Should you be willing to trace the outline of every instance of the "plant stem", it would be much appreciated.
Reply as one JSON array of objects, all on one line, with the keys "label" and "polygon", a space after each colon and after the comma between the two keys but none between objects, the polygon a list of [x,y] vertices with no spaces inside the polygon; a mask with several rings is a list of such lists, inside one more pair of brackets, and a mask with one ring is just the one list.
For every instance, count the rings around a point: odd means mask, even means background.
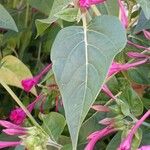
[{"label": "plant stem", "polygon": [[91,7],[93,11],[96,15],[96,16],[100,16],[101,14],[97,7],[95,6],[97,5],[92,5]]},{"label": "plant stem", "polygon": [[28,27],[28,22],[29,12],[29,8],[30,8],[28,3],[27,2],[26,8],[25,21],[25,28]]},{"label": "plant stem", "polygon": [[13,8],[16,8],[17,2],[17,0],[14,0],[13,3]]}]

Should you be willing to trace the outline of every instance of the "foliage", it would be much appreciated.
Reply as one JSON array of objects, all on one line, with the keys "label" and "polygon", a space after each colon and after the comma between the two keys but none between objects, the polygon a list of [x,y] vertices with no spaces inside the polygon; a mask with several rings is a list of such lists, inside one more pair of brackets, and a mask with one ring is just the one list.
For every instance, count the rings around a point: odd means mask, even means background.
[{"label": "foliage", "polygon": [[[33,150],[51,150],[55,149],[72,150],[93,150],[93,145],[95,150],[101,149],[108,150],[116,150],[126,138],[128,139],[133,128],[138,124],[140,127],[133,135],[130,145],[132,150],[136,150],[143,145],[150,145],[149,138],[150,127],[149,120],[145,121],[146,117],[142,122],[140,118],[149,112],[150,104],[149,100],[150,96],[149,92],[150,76],[149,68],[150,64],[149,60],[150,56],[150,0],[95,0],[91,1],[87,0],[11,0],[0,0],[0,85],[0,99],[0,125],[7,129],[1,128],[4,133],[0,133],[0,149],[4,141],[21,141],[22,143],[6,149],[11,150],[23,150],[27,148]],[[18,125],[20,130],[22,131],[20,136],[14,132],[19,132],[12,126],[6,127],[4,119]],[[104,134],[92,145],[92,141],[102,133]],[[22,123],[16,123],[20,118]],[[13,129],[13,133],[9,133]],[[26,129],[26,133],[22,132]]]}]

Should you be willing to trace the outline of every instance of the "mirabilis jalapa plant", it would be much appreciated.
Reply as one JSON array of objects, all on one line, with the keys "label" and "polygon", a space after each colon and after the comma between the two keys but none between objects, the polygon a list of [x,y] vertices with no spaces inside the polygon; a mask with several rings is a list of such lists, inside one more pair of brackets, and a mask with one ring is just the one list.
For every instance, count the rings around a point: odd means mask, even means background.
[{"label": "mirabilis jalapa plant", "polygon": [[[138,2],[141,6],[147,19],[150,19],[149,12],[146,11],[148,8],[145,7],[140,0],[135,1],[135,0],[124,1],[124,0],[117,0],[114,2],[118,11],[116,16],[103,13],[104,6],[110,7],[107,3],[111,0],[62,0],[62,10],[60,10],[53,15],[52,21],[50,20],[50,23],[55,22],[55,21],[64,28],[60,30],[54,41],[51,49],[51,61],[53,62],[46,66],[37,76],[24,78],[20,81],[22,88],[28,95],[35,87],[38,87],[38,94],[34,93],[36,96],[35,100],[25,107],[23,104],[3,80],[0,79],[0,82],[20,107],[11,111],[9,118],[10,121],[0,120],[0,125],[6,128],[1,131],[10,136],[17,136],[18,137],[17,141],[0,141],[0,148],[20,146],[20,145],[24,146],[27,150],[48,150],[52,148],[51,145],[57,149],[77,150],[84,149],[85,150],[101,149],[102,144],[97,146],[98,141],[100,142],[109,135],[115,135],[113,140],[105,143],[103,140],[104,145],[109,145],[104,148],[108,150],[114,144],[115,148],[114,150],[150,150],[150,145],[146,144],[140,145],[142,138],[141,130],[140,127],[144,126],[148,128],[150,127],[150,124],[144,121],[150,116],[150,111],[149,110],[142,116],[143,104],[137,93],[133,90],[131,82],[130,84],[128,71],[130,73],[130,71],[138,69],[138,68],[149,64],[149,48],[146,44],[142,45],[136,41],[139,33],[142,38],[148,41],[150,40],[150,33],[148,29],[142,29],[140,32],[136,32],[134,36],[131,29],[136,25],[138,18],[133,16],[136,15],[141,10],[137,7]],[[57,101],[54,104],[57,111],[63,114],[64,109],[67,126],[67,129],[69,129],[69,135],[67,131],[67,136],[71,135],[68,143],[66,144],[60,141],[65,136],[65,130],[63,136],[60,136],[65,127],[64,117],[61,114],[61,117],[57,114],[57,117],[53,117],[53,115],[47,117],[47,112],[51,111],[51,108],[43,112],[43,110],[41,109],[51,95],[50,92],[53,91],[53,95]],[[123,78],[122,82],[128,85],[124,85],[126,89],[121,89],[122,87],[118,85],[119,90],[117,91],[118,93],[115,96],[113,93],[116,90],[109,88],[109,81],[114,80],[115,76],[120,80]],[[82,142],[82,136],[80,137],[80,134],[84,133],[82,132],[83,127],[88,128],[88,123],[91,124],[90,119],[94,118],[97,122],[95,123],[100,125],[96,125],[96,128],[93,129],[87,129],[86,138]],[[78,25],[70,25],[65,27],[59,22],[60,20],[56,21],[58,19],[76,22]],[[135,48],[135,51],[127,51],[124,57],[126,57],[123,61],[121,56],[123,50],[126,49],[126,46],[130,46],[133,49]],[[102,103],[99,99],[99,96],[102,96],[103,91],[110,99],[109,101],[104,100]],[[37,120],[31,115],[32,111],[34,113],[34,108],[36,113],[38,108],[40,121],[36,118]],[[54,74],[55,79],[54,84],[49,84],[49,78]],[[116,140],[120,143],[113,143],[117,135],[118,138],[118,132],[123,134]],[[98,121],[94,117],[100,113]],[[135,14],[132,14],[135,6],[137,10],[136,10]],[[135,111],[135,107],[140,107],[140,110]],[[105,117],[101,118],[102,114],[101,112],[105,113]],[[58,120],[54,120],[59,116],[62,119]],[[32,1],[28,3],[31,4],[31,6],[35,4]],[[34,7],[38,9],[39,6]],[[79,147],[84,144],[82,148]],[[44,25],[42,29],[46,27]],[[54,3],[56,5],[58,2]]]}]

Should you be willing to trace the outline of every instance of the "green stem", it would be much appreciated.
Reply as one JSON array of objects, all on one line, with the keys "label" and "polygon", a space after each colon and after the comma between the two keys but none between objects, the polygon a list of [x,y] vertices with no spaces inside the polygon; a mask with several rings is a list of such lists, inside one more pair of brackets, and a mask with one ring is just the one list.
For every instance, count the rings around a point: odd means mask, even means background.
[{"label": "green stem", "polygon": [[96,15],[96,16],[100,16],[101,14],[97,7],[95,6],[97,5],[92,5],[91,7],[93,11]]},{"label": "green stem", "polygon": [[25,21],[25,28],[28,27],[28,23],[29,11],[30,8],[28,2],[26,8]]},{"label": "green stem", "polygon": [[13,3],[13,8],[16,8],[17,2],[17,0],[14,0]]}]

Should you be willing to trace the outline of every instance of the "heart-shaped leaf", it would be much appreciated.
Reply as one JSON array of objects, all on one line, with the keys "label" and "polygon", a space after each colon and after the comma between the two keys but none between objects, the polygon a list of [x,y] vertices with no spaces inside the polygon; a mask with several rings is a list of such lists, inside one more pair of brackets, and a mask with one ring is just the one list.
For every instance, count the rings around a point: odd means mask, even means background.
[{"label": "heart-shaped leaf", "polygon": [[65,28],[60,31],[53,45],[52,50],[51,57],[53,64],[53,69],[56,80],[60,89],[64,105],[66,118],[71,136],[73,146],[73,150],[76,150],[78,138],[79,130],[83,121],[89,110],[91,106],[95,100],[104,82],[109,68],[115,55],[123,49],[126,43],[126,36],[125,31],[117,17],[105,16],[100,16],[92,20],[92,22],[88,25],[87,29],[80,26],[74,26]]}]

